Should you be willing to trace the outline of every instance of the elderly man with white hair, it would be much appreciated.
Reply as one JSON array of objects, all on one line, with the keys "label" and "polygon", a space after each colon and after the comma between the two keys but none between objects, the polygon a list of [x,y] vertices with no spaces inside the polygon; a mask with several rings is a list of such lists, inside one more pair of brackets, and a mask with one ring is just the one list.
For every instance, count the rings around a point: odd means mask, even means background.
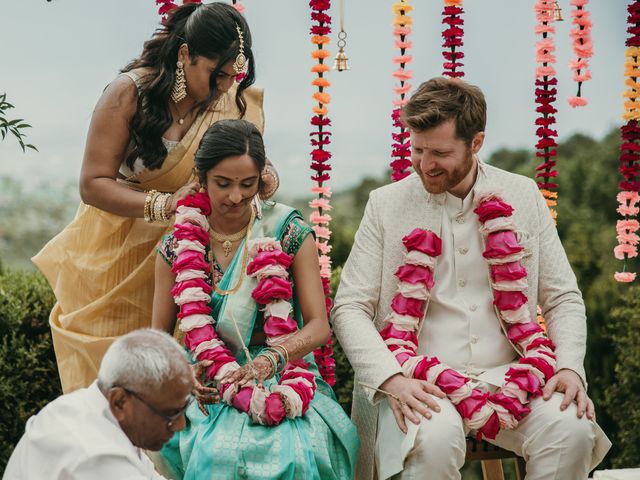
[{"label": "elderly man with white hair", "polygon": [[142,450],[158,451],[179,430],[185,427],[184,411],[192,401],[193,375],[182,350],[171,336],[158,330],[144,329],[129,333],[114,342],[104,356],[97,379],[88,387],[60,397],[49,404],[27,422],[25,432],[12,454],[3,478],[7,480],[43,480],[120,479],[135,480],[164,478],[154,470],[154,465]]}]

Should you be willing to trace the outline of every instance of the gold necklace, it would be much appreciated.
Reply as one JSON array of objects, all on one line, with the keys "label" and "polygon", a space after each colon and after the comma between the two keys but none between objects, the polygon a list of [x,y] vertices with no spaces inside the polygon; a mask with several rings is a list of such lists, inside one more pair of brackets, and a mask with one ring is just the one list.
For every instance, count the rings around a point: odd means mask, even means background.
[{"label": "gold necklace", "polygon": [[248,259],[249,248],[248,244],[251,233],[252,227],[256,214],[255,210],[252,206],[251,218],[244,230],[246,230],[245,242],[243,250],[242,264],[240,277],[236,284],[233,288],[227,290],[223,290],[218,287],[214,280],[214,263],[213,246],[210,241],[210,246],[209,259],[212,278],[212,282],[215,292],[223,296],[225,296],[236,292],[241,286],[245,276]]},{"label": "gold necklace", "polygon": [[249,227],[249,222],[243,229],[236,233],[229,235],[222,234],[215,231],[211,227],[210,232],[210,237],[214,240],[222,244],[223,249],[225,257],[228,257],[231,251],[232,247],[232,243],[241,240],[245,235]]}]

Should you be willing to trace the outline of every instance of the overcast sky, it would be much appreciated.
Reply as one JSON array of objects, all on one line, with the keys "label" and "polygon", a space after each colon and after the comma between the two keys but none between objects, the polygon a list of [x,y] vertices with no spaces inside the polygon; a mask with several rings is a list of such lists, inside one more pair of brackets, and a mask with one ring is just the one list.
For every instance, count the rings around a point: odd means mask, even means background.
[{"label": "overcast sky", "polygon": [[[159,21],[154,0],[19,0],[0,0],[1,23],[0,34],[0,89],[16,107],[9,115],[24,118],[33,126],[27,137],[41,152],[23,154],[12,137],[0,143],[0,175],[10,175],[20,182],[31,182],[44,178],[55,184],[77,180],[90,116],[101,91],[127,62],[140,53],[142,44],[153,32]],[[329,115],[333,122],[333,158],[332,185],[335,191],[352,185],[366,175],[380,175],[389,164],[393,78],[391,58],[396,52],[393,46],[391,0],[345,0],[346,49],[352,71],[330,73],[332,99]],[[266,149],[279,171],[287,197],[303,195],[311,188],[308,135],[312,103],[309,8],[307,0],[245,0],[246,16],[252,30],[257,67],[257,85],[265,89]],[[535,144],[534,79],[534,0],[469,0],[465,2],[465,79],[483,88],[489,105],[489,117],[483,157],[501,147],[530,148]],[[570,21],[557,24],[559,98],[558,129],[561,140],[579,131],[599,138],[621,122],[626,2],[619,0],[592,0],[587,7],[592,13],[595,53],[592,63],[593,79],[582,87],[590,106],[573,111],[565,99],[576,90],[567,65],[572,55],[569,37]],[[413,85],[441,73],[441,0],[414,0]],[[339,0],[333,0],[334,34],[330,49],[334,55],[338,21]],[[565,17],[569,20],[569,0],[560,0]]]}]

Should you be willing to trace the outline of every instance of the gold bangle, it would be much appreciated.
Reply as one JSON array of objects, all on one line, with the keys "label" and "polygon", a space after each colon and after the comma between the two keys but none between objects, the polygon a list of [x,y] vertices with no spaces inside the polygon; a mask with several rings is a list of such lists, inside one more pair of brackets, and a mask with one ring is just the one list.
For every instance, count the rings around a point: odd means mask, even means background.
[{"label": "gold bangle", "polygon": [[285,365],[289,363],[289,353],[285,346],[281,344],[277,345],[274,345],[273,348],[281,348],[284,356],[285,361]]},{"label": "gold bangle", "polygon": [[150,190],[147,194],[145,200],[143,216],[144,214],[144,220],[147,222],[152,222],[151,207],[152,202],[154,195],[158,192],[155,190]]}]

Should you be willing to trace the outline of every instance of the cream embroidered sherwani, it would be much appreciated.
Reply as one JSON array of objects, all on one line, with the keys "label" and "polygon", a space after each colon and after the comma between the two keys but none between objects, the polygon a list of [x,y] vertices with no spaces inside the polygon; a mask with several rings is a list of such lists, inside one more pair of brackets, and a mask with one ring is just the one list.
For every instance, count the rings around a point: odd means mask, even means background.
[{"label": "cream embroidered sherwani", "polygon": [[[377,387],[394,374],[401,373],[401,368],[378,334],[384,326],[384,319],[390,312],[391,300],[397,289],[396,269],[402,264],[404,250],[401,239],[415,228],[420,227],[441,235],[445,194],[434,195],[427,193],[416,173],[401,181],[372,191],[349,257],[344,267],[332,315],[333,328],[356,373],[352,414],[362,439],[357,474],[358,479],[373,479],[374,449],[378,419],[380,395],[360,386],[360,382]],[[537,305],[541,305],[549,336],[556,343],[557,369],[567,368],[576,371],[586,384],[583,362],[586,346],[586,327],[584,303],[544,199],[531,179],[504,171],[479,162],[478,175],[474,189],[475,194],[490,192],[498,193],[514,208],[513,219],[516,225],[518,240],[527,253],[522,262],[528,273],[528,305],[534,319]],[[444,251],[438,260],[454,253]],[[522,354],[514,345],[514,356]]]}]

